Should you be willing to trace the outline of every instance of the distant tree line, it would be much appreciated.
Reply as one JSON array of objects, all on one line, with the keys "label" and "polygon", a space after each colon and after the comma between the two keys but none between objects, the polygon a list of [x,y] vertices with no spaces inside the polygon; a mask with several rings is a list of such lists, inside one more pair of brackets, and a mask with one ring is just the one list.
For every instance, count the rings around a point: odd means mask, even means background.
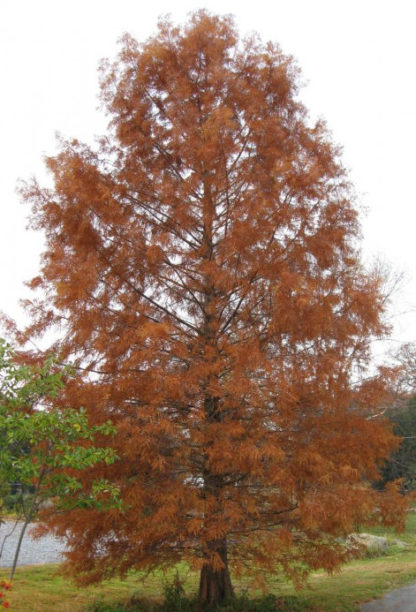
[{"label": "distant tree line", "polygon": [[393,452],[388,462],[382,467],[381,472],[382,479],[377,486],[383,488],[386,483],[398,479],[403,479],[402,487],[404,491],[411,491],[416,489],[416,394],[413,394],[408,400],[403,408],[398,410],[392,410],[387,414],[393,425],[395,434],[402,437],[402,441],[397,450]]}]

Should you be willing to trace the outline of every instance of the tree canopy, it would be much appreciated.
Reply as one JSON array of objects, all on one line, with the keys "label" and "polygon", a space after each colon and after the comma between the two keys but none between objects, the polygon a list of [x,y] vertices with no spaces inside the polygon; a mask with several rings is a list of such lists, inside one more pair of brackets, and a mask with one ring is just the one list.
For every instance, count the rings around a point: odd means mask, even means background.
[{"label": "tree canopy", "polygon": [[72,406],[85,406],[93,424],[111,418],[118,430],[111,443],[120,460],[105,469],[105,476],[119,488],[124,507],[103,513],[82,508],[54,518],[51,524],[58,534],[70,533],[68,565],[84,583],[129,570],[171,565],[183,558],[201,569],[200,600],[214,602],[233,594],[229,569],[254,573],[282,571],[298,581],[313,568],[335,569],[347,556],[337,537],[361,523],[402,521],[404,502],[392,488],[380,494],[367,485],[397,443],[388,424],[371,418],[385,388],[382,375],[365,379],[371,340],[385,334],[380,277],[363,269],[358,250],[359,222],[352,189],[323,121],[312,122],[298,96],[298,69],[276,44],[264,44],[255,36],[240,40],[232,19],[200,11],[183,28],[161,20],[157,35],[142,44],[125,35],[118,60],[101,65],[101,96],[110,118],[108,132],[93,148],[76,140],[62,141],[60,152],[46,161],[55,183],[51,190],[30,182],[22,192],[33,207],[33,226],[45,232],[47,243],[40,274],[30,283],[40,296],[27,305],[34,319],[26,338],[57,326],[61,332],[53,350],[79,368],[80,376],[65,389]]}]

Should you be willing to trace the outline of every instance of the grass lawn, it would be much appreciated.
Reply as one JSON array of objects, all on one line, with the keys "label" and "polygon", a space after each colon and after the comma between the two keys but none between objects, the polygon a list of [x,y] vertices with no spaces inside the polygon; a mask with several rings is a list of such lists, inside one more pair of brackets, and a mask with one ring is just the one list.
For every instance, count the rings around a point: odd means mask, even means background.
[{"label": "grass lawn", "polygon": [[[412,512],[408,517],[406,532],[397,537],[411,545],[407,551],[395,546],[390,548],[388,554],[375,558],[355,561],[345,566],[340,574],[330,576],[320,572],[311,575],[308,587],[299,592],[294,590],[292,585],[280,578],[271,582],[269,591],[280,596],[295,596],[298,600],[299,610],[313,609],[322,611],[345,612],[358,610],[358,603],[380,596],[393,588],[416,580],[416,513]],[[41,565],[18,569],[10,595],[11,609],[17,612],[81,612],[89,604],[98,600],[109,602],[125,602],[134,595],[153,600],[161,599],[165,577],[159,572],[143,581],[139,575],[131,575],[125,580],[116,580],[108,581],[99,586],[79,589],[59,575],[59,566],[45,566]],[[188,571],[185,565],[178,567],[179,574],[184,581],[186,592],[190,594],[196,591],[199,576]],[[392,532],[383,528],[370,530],[374,533],[393,539],[397,536]],[[236,592],[244,592],[244,584],[235,582]],[[4,571],[0,577],[6,578]]]}]

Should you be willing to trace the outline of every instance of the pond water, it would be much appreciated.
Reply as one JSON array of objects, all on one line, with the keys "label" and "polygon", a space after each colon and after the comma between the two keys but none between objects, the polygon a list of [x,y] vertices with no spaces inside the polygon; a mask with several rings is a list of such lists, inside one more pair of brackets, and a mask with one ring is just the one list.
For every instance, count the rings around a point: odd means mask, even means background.
[{"label": "pond water", "polygon": [[[20,552],[18,562],[18,567],[22,565],[37,564],[59,563],[63,560],[62,554],[65,549],[65,542],[62,540],[51,535],[47,535],[35,540],[31,537],[30,532],[33,526],[29,526],[26,531]],[[0,550],[3,545],[2,552],[0,558],[0,567],[10,567],[12,564],[22,524],[7,520],[0,527]]]}]

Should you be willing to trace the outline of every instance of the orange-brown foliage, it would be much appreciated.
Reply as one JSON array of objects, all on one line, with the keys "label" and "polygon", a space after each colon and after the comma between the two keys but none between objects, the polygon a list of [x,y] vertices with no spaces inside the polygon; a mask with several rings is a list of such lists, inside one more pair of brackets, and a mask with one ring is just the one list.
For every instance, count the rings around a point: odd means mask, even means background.
[{"label": "orange-brown foliage", "polygon": [[[358,221],[349,183],[322,121],[312,125],[297,96],[297,69],[275,44],[264,45],[255,38],[239,40],[231,19],[198,12],[183,29],[162,21],[157,36],[141,46],[126,35],[117,63],[102,66],[102,97],[111,117],[109,133],[95,150],[76,141],[62,142],[61,153],[47,161],[56,185],[51,192],[31,183],[24,195],[34,206],[34,225],[46,232],[47,242],[40,276],[31,282],[47,296],[31,306],[34,322],[28,334],[40,333],[57,323],[60,327],[59,354],[79,366],[83,375],[67,389],[67,402],[86,407],[94,423],[110,417],[119,429],[112,443],[121,459],[104,471],[121,489],[124,511],[76,510],[51,520],[58,534],[69,531],[69,562],[86,582],[133,568],[169,565],[182,558],[218,573],[229,563],[238,570],[261,568],[283,570],[296,578],[300,567],[336,569],[346,556],[335,537],[353,530],[358,525],[383,520],[401,523],[405,505],[393,489],[379,495],[368,484],[397,442],[385,423],[368,419],[383,394],[382,380],[359,384],[368,362],[370,340],[385,333],[379,278],[364,272],[357,253]],[[205,583],[200,597],[216,600]],[[225,576],[223,590],[231,588]]]}]

